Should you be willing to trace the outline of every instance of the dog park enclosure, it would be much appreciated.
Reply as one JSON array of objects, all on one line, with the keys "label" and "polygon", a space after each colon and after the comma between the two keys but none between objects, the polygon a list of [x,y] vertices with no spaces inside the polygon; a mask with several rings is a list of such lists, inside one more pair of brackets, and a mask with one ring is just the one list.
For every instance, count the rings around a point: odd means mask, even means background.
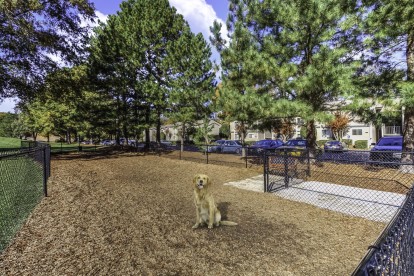
[{"label": "dog park enclosure", "polygon": [[[248,274],[309,275],[350,275],[366,252],[366,248],[375,241],[386,224],[353,217],[277,197],[268,193],[258,193],[242,190],[222,184],[255,176],[260,171],[255,167],[249,169],[198,163],[152,156],[134,154],[113,155],[68,155],[53,159],[48,197],[42,200],[11,244],[0,257],[0,271],[7,275],[56,274],[85,274],[140,275],[148,273],[162,274],[209,275],[236,273]],[[215,199],[225,218],[239,223],[238,227],[218,227],[211,231],[205,228],[193,230],[194,212],[191,180],[195,173],[204,173],[212,177]]]}]

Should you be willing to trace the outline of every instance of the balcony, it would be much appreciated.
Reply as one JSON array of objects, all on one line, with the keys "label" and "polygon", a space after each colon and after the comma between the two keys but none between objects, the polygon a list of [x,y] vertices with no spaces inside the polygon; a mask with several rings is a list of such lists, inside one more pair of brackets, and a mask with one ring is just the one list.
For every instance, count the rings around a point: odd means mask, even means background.
[{"label": "balcony", "polygon": [[401,127],[402,126],[383,126],[382,129],[382,134],[385,135],[400,135],[402,134]]}]

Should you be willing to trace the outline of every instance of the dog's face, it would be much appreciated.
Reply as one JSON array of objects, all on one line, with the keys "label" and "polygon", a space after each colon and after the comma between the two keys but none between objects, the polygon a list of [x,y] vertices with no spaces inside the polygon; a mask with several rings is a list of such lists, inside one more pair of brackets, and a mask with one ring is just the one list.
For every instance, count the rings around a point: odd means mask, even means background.
[{"label": "dog's face", "polygon": [[198,189],[202,189],[207,187],[210,183],[209,177],[207,175],[203,174],[196,174],[194,177],[194,182],[193,180],[195,187],[197,187]]}]

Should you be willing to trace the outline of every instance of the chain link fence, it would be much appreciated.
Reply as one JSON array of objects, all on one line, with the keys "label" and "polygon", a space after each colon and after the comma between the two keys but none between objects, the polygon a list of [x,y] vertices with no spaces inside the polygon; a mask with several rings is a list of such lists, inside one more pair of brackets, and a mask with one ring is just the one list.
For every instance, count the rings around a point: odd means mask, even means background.
[{"label": "chain link fence", "polygon": [[[264,171],[264,192],[274,192],[283,197],[351,215],[382,222],[389,222],[404,201],[407,193],[414,182],[414,168],[412,153],[405,153],[375,152],[375,154],[384,154],[379,158],[369,151],[357,151],[337,152],[315,151],[292,149],[286,149],[271,153],[266,153]],[[408,157],[409,162],[403,161],[403,156]]]},{"label": "chain link fence", "polygon": [[376,221],[389,223],[374,245],[370,247],[368,253],[354,272],[354,276],[371,275],[414,275],[414,215],[414,194],[412,186],[414,182],[414,157],[413,152],[381,151],[356,151],[334,152],[302,150],[293,148],[280,150],[273,153],[265,153],[264,158],[264,191],[276,193],[280,196],[288,199],[307,203],[335,211]]},{"label": "chain link fence", "polygon": [[34,208],[39,203],[43,196],[47,196],[47,180],[50,175],[50,147],[39,143],[34,143],[30,144],[22,143],[22,148],[5,151],[0,151],[0,248],[0,252],[4,250],[25,221]]},{"label": "chain link fence", "polygon": [[413,260],[414,256],[414,191],[411,189],[404,203],[397,214],[384,230],[374,245],[370,246],[369,250],[365,257],[361,262],[352,275],[355,276],[380,275],[394,275],[409,276],[414,275],[414,264]]},{"label": "chain link fence", "polygon": [[258,152],[256,148],[238,145],[229,145],[225,147],[216,145],[206,144],[194,144],[192,145],[184,145],[182,149],[180,145],[169,145],[153,146],[149,150],[161,156],[175,159],[184,160],[208,164],[224,165],[228,166],[249,168],[262,166],[263,162],[263,152]]}]

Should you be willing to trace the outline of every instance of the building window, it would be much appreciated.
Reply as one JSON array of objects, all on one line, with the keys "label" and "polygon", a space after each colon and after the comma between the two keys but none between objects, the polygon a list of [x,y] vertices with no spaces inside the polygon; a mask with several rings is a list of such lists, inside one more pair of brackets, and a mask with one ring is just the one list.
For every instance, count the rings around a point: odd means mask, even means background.
[{"label": "building window", "polygon": [[352,131],[352,135],[362,135],[362,129],[353,129]]},{"label": "building window", "polygon": [[327,134],[327,129],[322,129],[322,137],[327,137],[328,133]]},{"label": "building window", "polygon": [[249,133],[248,136],[248,138],[253,139],[251,138],[255,138],[255,134]]}]

